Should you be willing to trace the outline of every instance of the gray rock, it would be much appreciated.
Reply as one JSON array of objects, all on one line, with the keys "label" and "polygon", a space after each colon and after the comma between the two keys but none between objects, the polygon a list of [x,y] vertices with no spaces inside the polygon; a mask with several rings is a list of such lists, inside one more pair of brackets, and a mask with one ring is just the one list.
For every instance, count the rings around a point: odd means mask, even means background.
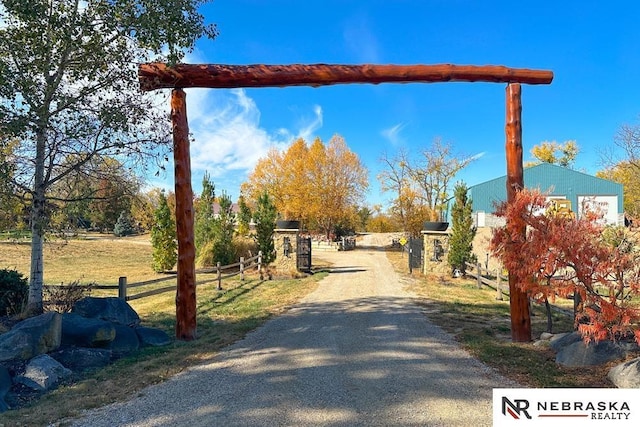
[{"label": "gray rock", "polygon": [[138,315],[128,303],[120,298],[114,297],[101,298],[93,297],[85,297],[78,301],[72,309],[72,312],[88,318],[95,318],[125,325],[132,326],[136,326],[140,324],[140,319]]},{"label": "gray rock", "polygon": [[59,348],[61,343],[61,314],[54,312],[50,312],[27,319],[17,324],[9,331],[0,336],[0,362],[14,360],[27,360],[33,357],[53,351]]},{"label": "gray rock", "polygon": [[145,346],[163,346],[171,344],[172,340],[167,333],[162,330],[156,328],[144,327],[141,326],[134,329],[139,338],[142,345]]},{"label": "gray rock", "polygon": [[608,374],[608,378],[619,388],[640,388],[640,357],[615,366],[611,368]]},{"label": "gray rock", "polygon": [[107,321],[94,318],[86,318],[74,313],[66,313],[62,315],[62,344],[66,346],[89,347],[108,347],[115,338],[116,332],[113,324]]},{"label": "gray rock", "polygon": [[69,347],[50,354],[51,356],[66,367],[74,371],[80,371],[93,368],[105,367],[110,362],[112,354],[111,350],[106,349],[92,348]]},{"label": "gray rock", "polygon": [[115,339],[110,343],[109,348],[111,349],[115,356],[119,357],[140,349],[140,341],[136,332],[133,328],[124,325],[114,324],[115,332]]},{"label": "gray rock", "polygon": [[12,380],[10,375],[8,371],[4,366],[0,366],[0,413],[4,412],[10,409],[8,405],[5,401],[4,398],[10,389],[12,385]]},{"label": "gray rock", "polygon": [[570,333],[563,333],[554,335],[550,340],[550,344],[551,348],[557,351],[564,347],[572,344],[579,341],[582,341],[582,335],[578,332],[572,332]]},{"label": "gray rock", "polygon": [[47,391],[53,389],[62,381],[68,378],[72,375],[72,371],[66,368],[53,358],[45,354],[36,357],[30,360],[26,367],[24,374],[15,377],[15,382],[22,384],[36,391]]},{"label": "gray rock", "polygon": [[547,341],[551,340],[554,336],[554,334],[546,332],[542,332],[540,336],[540,340],[544,340]]},{"label": "gray rock", "polygon": [[572,367],[589,366],[597,366],[618,359],[622,359],[625,353],[623,349],[611,341],[603,341],[595,343],[586,344],[581,340],[565,346],[564,346],[557,352],[556,359],[556,363],[566,366]]}]

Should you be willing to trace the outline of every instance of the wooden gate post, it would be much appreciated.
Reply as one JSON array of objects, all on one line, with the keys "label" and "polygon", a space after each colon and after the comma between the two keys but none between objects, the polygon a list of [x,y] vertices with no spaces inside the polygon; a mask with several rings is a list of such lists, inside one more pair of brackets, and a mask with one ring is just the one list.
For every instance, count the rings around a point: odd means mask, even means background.
[{"label": "wooden gate post", "polygon": [[500,268],[496,268],[496,289],[497,293],[496,296],[496,300],[500,300],[501,301],[503,300],[503,296],[501,286],[501,270]]},{"label": "wooden gate post", "polygon": [[196,339],[196,304],[194,224],[193,197],[191,182],[189,135],[186,106],[186,95],[183,89],[173,89],[171,95],[171,115],[173,131],[173,147],[175,170],[176,225],[178,248],[176,306],[176,339],[187,341]]},{"label": "wooden gate post", "polygon": [[[524,189],[521,111],[522,111],[521,88],[520,83],[509,83],[506,89],[506,124],[505,128],[506,142],[507,180],[506,179],[507,201],[510,204],[514,202],[518,191]],[[520,271],[509,271],[509,283],[511,326],[512,342],[531,342],[531,323],[528,298],[527,293],[519,289],[517,285],[520,280]],[[525,238],[526,229],[524,224],[515,224],[519,227],[518,232],[520,238]]]}]

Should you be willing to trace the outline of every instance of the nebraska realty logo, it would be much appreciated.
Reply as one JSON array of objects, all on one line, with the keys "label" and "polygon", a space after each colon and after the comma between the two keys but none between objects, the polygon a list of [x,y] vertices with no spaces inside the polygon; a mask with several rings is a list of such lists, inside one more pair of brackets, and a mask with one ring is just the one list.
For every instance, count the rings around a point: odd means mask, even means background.
[{"label": "nebraska realty logo", "polygon": [[546,426],[561,425],[565,427],[589,424],[601,426],[607,426],[611,425],[620,426],[640,425],[640,389],[493,389],[493,426],[502,426],[522,425],[533,426]]}]

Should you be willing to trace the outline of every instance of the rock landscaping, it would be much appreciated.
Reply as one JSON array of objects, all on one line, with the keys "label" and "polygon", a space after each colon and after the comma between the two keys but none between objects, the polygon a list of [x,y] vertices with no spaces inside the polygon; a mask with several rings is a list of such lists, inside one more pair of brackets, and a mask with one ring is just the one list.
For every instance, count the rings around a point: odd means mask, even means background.
[{"label": "rock landscaping", "polygon": [[77,302],[70,313],[49,312],[17,323],[8,331],[0,335],[0,412],[21,406],[62,384],[77,380],[92,369],[100,368],[145,346],[163,346],[171,343],[172,339],[162,330],[141,326],[139,317],[127,302],[118,298],[106,298],[86,297]]},{"label": "rock landscaping", "polygon": [[640,347],[635,342],[625,341],[614,342],[610,341],[603,341],[596,343],[585,344],[578,332],[558,334],[543,334],[536,345],[549,345],[556,353],[556,363],[567,367],[598,366],[617,361],[625,361],[610,369],[608,376],[609,380],[618,388],[640,388]]}]

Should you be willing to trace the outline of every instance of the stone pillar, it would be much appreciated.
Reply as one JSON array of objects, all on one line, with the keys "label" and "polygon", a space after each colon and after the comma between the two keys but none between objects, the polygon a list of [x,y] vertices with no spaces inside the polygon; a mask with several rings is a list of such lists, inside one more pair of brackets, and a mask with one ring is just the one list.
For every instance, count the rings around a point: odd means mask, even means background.
[{"label": "stone pillar", "polygon": [[276,270],[284,272],[295,272],[297,269],[297,242],[299,234],[299,229],[290,229],[276,228],[274,231],[274,246],[276,254],[276,258],[273,264]]},{"label": "stone pillar", "polygon": [[423,274],[436,273],[451,274],[451,269],[447,260],[448,256],[450,235],[447,231],[432,231],[422,231],[423,239],[424,255]]}]

